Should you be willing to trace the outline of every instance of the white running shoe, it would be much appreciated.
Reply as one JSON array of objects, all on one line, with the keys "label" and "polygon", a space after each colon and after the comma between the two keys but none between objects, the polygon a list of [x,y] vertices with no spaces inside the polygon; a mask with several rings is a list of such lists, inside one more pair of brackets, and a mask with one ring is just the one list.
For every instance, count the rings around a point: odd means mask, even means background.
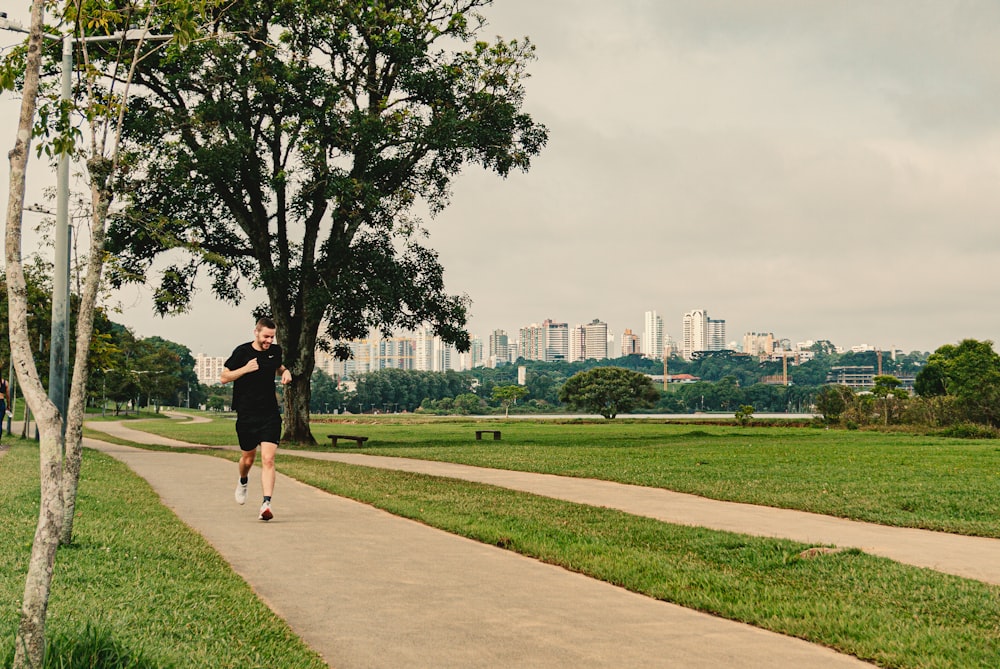
[{"label": "white running shoe", "polygon": [[238,504],[242,505],[246,502],[248,495],[248,484],[238,483],[238,484],[235,490],[235,499]]},{"label": "white running shoe", "polygon": [[268,521],[273,518],[273,514],[270,507],[270,502],[264,501],[260,509],[259,519],[264,521]]}]

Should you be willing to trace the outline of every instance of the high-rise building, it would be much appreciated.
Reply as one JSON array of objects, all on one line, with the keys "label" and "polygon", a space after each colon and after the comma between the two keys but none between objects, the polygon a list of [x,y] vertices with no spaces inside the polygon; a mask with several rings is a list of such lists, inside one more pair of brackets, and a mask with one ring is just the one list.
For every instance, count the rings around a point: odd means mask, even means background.
[{"label": "high-rise building", "polygon": [[214,357],[203,354],[199,354],[195,356],[195,373],[199,383],[210,386],[217,385],[221,383],[220,379],[226,357]]},{"label": "high-rise building", "polygon": [[443,342],[440,336],[434,335],[432,327],[426,325],[417,329],[415,334],[414,351],[414,369],[424,371],[444,372],[452,368],[452,355],[454,347]]},{"label": "high-rise building", "polygon": [[642,350],[642,354],[646,357],[658,359],[663,355],[665,342],[664,337],[663,319],[654,311],[646,311],[644,317],[644,327],[641,344]]},{"label": "high-rise building", "polygon": [[542,326],[534,323],[519,330],[519,345],[520,349],[519,353],[525,360],[544,360],[545,348],[544,332]]},{"label": "high-rise building", "polygon": [[760,358],[768,358],[772,354],[775,344],[775,339],[773,333],[764,333],[748,332],[743,335],[742,351],[747,354]]},{"label": "high-rise building", "polygon": [[627,356],[641,353],[640,340],[639,336],[633,333],[630,329],[626,329],[622,336],[622,356]]},{"label": "high-rise building", "polygon": [[681,355],[686,359],[691,359],[693,353],[699,351],[708,351],[725,350],[727,346],[725,320],[709,318],[706,309],[696,309],[685,313],[683,320],[683,337],[681,347]]},{"label": "high-rise building", "polygon": [[489,338],[489,356],[495,365],[511,363],[511,359],[509,342],[507,333],[503,329],[498,329],[493,331]]},{"label": "high-rise building", "polygon": [[690,360],[694,352],[707,350],[707,312],[702,309],[696,309],[684,314],[682,325],[681,357]]},{"label": "high-rise building", "polygon": [[379,340],[377,346],[377,360],[376,369],[392,369],[411,370],[415,369],[415,349],[416,343],[413,338],[403,337],[391,337]]},{"label": "high-rise building", "polygon": [[567,323],[555,323],[551,319],[547,319],[542,324],[544,344],[544,360],[549,362],[556,361],[565,361],[569,359],[569,329]]},{"label": "high-rise building", "polygon": [[711,351],[720,351],[727,349],[726,332],[726,321],[723,319],[716,319],[706,318],[707,329],[706,344],[706,350]]},{"label": "high-rise building", "polygon": [[569,357],[569,362],[578,362],[586,359],[586,331],[584,325],[576,325],[569,330],[569,348],[570,352]]},{"label": "high-rise building", "polygon": [[608,358],[608,325],[598,319],[594,319],[593,321],[585,326],[585,342],[584,359],[590,359],[600,360]]}]

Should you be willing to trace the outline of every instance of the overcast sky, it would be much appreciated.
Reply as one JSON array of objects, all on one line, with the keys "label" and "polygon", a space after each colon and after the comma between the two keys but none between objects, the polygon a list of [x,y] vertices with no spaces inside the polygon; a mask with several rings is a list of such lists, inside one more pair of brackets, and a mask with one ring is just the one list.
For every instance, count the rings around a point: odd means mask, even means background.
[{"label": "overcast sky", "polygon": [[[996,281],[1000,269],[1000,4],[992,0],[872,0],[840,2],[785,0],[498,0],[487,11],[487,36],[530,37],[538,49],[527,85],[526,109],[549,128],[550,141],[529,172],[502,179],[473,168],[456,181],[451,207],[427,224],[445,267],[448,289],[472,298],[470,332],[485,338],[497,327],[516,337],[517,328],[549,318],[574,325],[598,319],[608,322],[618,347],[625,327],[641,334],[645,310],[658,310],[670,335],[679,340],[683,313],[699,307],[727,323],[727,340],[741,340],[744,331],[770,332],[793,341],[827,339],[844,348],[859,344],[926,351],[967,338],[998,340],[1000,328]],[[204,291],[190,316],[154,318],[148,294],[133,288],[120,296],[127,311],[117,318],[141,336],[159,335],[186,345],[195,353],[224,355],[251,335],[250,304],[240,310],[224,307]],[[8,92],[0,105],[8,149],[13,143],[18,101]],[[40,190],[54,177],[36,160],[29,169],[29,190]],[[27,25],[27,1],[0,3]],[[7,185],[0,189],[0,204],[6,209]],[[0,45],[16,39],[5,32]]]}]

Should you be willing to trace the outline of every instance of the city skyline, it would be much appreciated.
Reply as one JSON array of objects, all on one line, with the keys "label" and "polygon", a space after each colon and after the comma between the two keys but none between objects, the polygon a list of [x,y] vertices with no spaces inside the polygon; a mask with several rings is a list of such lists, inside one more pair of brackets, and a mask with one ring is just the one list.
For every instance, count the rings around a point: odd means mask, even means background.
[{"label": "city skyline", "polygon": [[[852,5],[821,3],[757,3],[751,8],[734,0],[682,0],[672,3],[501,0],[482,10],[489,22],[484,38],[529,36],[538,49],[526,86],[525,109],[550,129],[550,141],[529,172],[502,180],[471,167],[454,183],[452,203],[436,218],[425,217],[430,246],[438,250],[449,290],[471,297],[469,331],[481,337],[551,318],[574,325],[601,318],[619,340],[625,328],[641,334],[645,309],[664,314],[664,330],[677,341],[681,329],[676,315],[699,307],[727,320],[728,340],[762,330],[793,341],[828,339],[845,348],[858,344],[926,351],[967,338],[998,340],[1000,330],[993,280],[1000,264],[1000,193],[1000,120],[988,113],[1000,93],[1000,63],[990,57],[1000,21],[1000,5],[982,2],[910,3],[898,0]],[[188,315],[161,320],[154,316],[149,289],[127,288],[114,296],[125,312],[111,315],[141,336],[162,336],[199,352],[225,354],[252,335],[251,309],[263,300],[258,293],[237,310],[214,300],[204,284]],[[45,161],[32,157],[28,174],[28,203],[40,202],[53,177]],[[9,92],[0,97],[0,117],[13,136],[19,101]],[[10,18],[27,24],[27,6],[10,6]],[[21,36],[4,32],[0,46],[16,44]],[[0,206],[6,208],[7,188],[0,188]],[[37,215],[28,215],[24,227],[37,225]]]}]

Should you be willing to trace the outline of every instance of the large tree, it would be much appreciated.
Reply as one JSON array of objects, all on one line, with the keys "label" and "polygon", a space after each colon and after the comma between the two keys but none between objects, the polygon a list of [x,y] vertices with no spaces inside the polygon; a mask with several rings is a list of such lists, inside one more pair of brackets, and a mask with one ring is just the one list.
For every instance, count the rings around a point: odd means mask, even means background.
[{"label": "large tree", "polygon": [[286,390],[285,440],[313,442],[308,422],[314,349],[379,331],[430,324],[436,334],[466,350],[466,298],[447,294],[437,254],[421,240],[426,235],[416,214],[419,206],[435,214],[447,205],[452,180],[467,164],[477,164],[504,177],[513,169],[525,170],[547,140],[546,129],[521,110],[526,65],[534,56],[528,40],[484,42],[479,39],[486,21],[476,12],[492,0],[344,0],[320,3],[303,0],[255,0],[234,4],[215,24],[219,39],[165,52],[160,59],[140,65],[138,79],[149,92],[132,116],[127,138],[136,145],[132,217],[111,231],[113,251],[121,257],[117,281],[145,281],[159,254],[170,251],[154,297],[160,314],[188,310],[197,275],[206,272],[217,297],[239,304],[248,288],[263,288],[268,300],[246,315],[272,315],[294,380]]},{"label": "large tree", "polygon": [[558,398],[570,408],[598,413],[607,419],[613,419],[620,413],[627,413],[636,408],[653,406],[660,398],[660,393],[647,375],[618,367],[599,367],[575,374],[562,386]]}]

